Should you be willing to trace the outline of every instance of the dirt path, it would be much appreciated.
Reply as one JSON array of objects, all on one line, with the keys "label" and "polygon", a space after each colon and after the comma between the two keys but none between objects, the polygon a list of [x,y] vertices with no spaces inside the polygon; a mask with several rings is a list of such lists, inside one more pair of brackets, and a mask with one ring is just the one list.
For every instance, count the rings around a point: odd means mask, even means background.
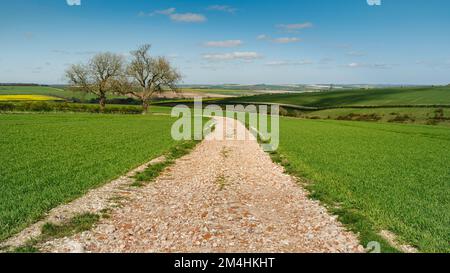
[{"label": "dirt path", "polygon": [[52,252],[82,251],[89,252],[355,252],[363,250],[354,234],[346,231],[338,221],[316,202],[309,199],[302,188],[264,153],[253,137],[246,141],[238,141],[232,140],[237,133],[248,132],[242,124],[229,119],[217,118],[216,130],[209,138],[213,138],[226,134],[227,140],[207,140],[198,145],[192,153],[179,159],[154,182],[141,189],[127,193],[127,199],[122,206],[113,210],[110,218],[102,220],[93,230],[68,238],[58,239],[45,244],[42,250]]}]

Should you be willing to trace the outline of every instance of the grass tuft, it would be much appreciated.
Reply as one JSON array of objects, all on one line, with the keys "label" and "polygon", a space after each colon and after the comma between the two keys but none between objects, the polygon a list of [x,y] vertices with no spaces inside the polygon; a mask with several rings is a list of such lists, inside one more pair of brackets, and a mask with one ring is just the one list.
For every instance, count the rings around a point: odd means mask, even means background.
[{"label": "grass tuft", "polygon": [[43,243],[54,239],[68,237],[91,229],[100,221],[101,217],[100,215],[89,213],[83,213],[75,216],[69,220],[60,224],[56,224],[48,222],[43,225],[41,229],[41,235],[28,241],[23,245],[15,248],[9,252],[16,253],[36,253],[40,252],[38,246],[38,245]]},{"label": "grass tuft", "polygon": [[65,223],[61,224],[45,223],[41,230],[43,238],[61,238],[71,236],[78,233],[89,230],[100,220],[100,216],[96,214],[87,213],[85,214],[77,215]]},{"label": "grass tuft", "polygon": [[228,184],[224,175],[223,174],[217,177],[216,182],[219,186],[219,188],[221,191],[224,190],[227,185]]}]

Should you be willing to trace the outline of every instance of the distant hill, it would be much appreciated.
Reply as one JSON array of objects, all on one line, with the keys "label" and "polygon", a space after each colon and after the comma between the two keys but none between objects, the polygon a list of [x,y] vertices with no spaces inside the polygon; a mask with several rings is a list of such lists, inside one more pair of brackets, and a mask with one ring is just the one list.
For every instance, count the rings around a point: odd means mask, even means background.
[{"label": "distant hill", "polygon": [[317,84],[284,84],[280,85],[264,84],[244,85],[246,84],[232,84],[210,85],[206,84],[202,85],[182,85],[183,88],[195,89],[236,90],[269,91],[282,91],[299,92],[318,91],[322,91],[356,89],[363,89],[384,88],[407,87],[418,87],[420,86],[404,85],[384,85],[362,84],[341,84],[319,83]]},{"label": "distant hill", "polygon": [[31,83],[0,83],[0,86],[50,86],[48,85],[35,84]]},{"label": "distant hill", "polygon": [[348,90],[321,92],[313,92],[293,94],[294,93],[284,94],[273,94],[261,95],[237,98],[233,99],[233,102],[253,102],[289,104],[301,106],[314,107],[329,107],[352,106],[374,106],[413,105],[450,105],[450,87],[445,86],[439,87],[419,87],[389,88]]}]

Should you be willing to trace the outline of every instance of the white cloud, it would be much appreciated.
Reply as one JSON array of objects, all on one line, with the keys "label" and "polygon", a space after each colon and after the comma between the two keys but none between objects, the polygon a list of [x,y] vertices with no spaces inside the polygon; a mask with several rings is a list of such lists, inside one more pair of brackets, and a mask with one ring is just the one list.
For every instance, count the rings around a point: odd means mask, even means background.
[{"label": "white cloud", "polygon": [[299,38],[295,37],[283,37],[281,38],[276,38],[272,40],[273,42],[283,44],[299,42],[302,41]]},{"label": "white cloud", "polygon": [[67,4],[67,5],[72,6],[80,6],[81,4],[81,0],[66,0]]},{"label": "white cloud", "polygon": [[263,34],[259,35],[257,37],[258,40],[264,40],[269,38],[267,35]]},{"label": "white cloud", "polygon": [[388,69],[392,67],[393,65],[381,63],[374,63],[372,64],[362,63],[353,62],[346,65],[345,66],[349,68],[362,68],[379,69]]},{"label": "white cloud", "polygon": [[348,67],[353,68],[361,67],[363,65],[358,63],[352,62],[354,63],[350,63],[349,62]]},{"label": "white cloud", "polygon": [[240,40],[226,40],[224,41],[209,41],[204,44],[204,46],[209,47],[218,47],[227,48],[236,47],[241,45],[244,43]]},{"label": "white cloud", "polygon": [[184,22],[199,23],[204,22],[207,20],[205,16],[201,14],[189,13],[180,14],[176,13],[177,14],[170,14],[170,19],[173,21],[180,22]]},{"label": "white cloud", "polygon": [[200,14],[192,13],[176,13],[176,9],[174,8],[167,8],[169,9],[161,10],[157,10],[151,13],[139,12],[138,16],[143,17],[147,16],[162,15],[167,16],[173,21],[178,22],[199,23],[207,21],[207,19],[204,15]]},{"label": "white cloud", "polygon": [[235,13],[237,10],[237,9],[230,6],[224,5],[212,5],[207,8],[207,10],[219,11],[231,13]]},{"label": "white cloud", "polygon": [[312,28],[313,26],[314,25],[310,22],[304,22],[306,23],[288,24],[281,24],[277,25],[277,27],[283,29],[287,31],[294,32],[298,31],[302,29]]},{"label": "white cloud", "polygon": [[151,16],[160,15],[164,15],[168,16],[174,13],[177,10],[174,8],[167,8],[169,9],[161,10],[157,10],[150,13],[147,13],[142,11],[138,13],[138,16],[142,17]]},{"label": "white cloud", "polygon": [[301,40],[300,38],[294,37],[287,37],[275,38],[271,38],[270,36],[263,34],[262,34],[258,36],[257,37],[258,40],[263,40],[270,41],[276,43],[283,44],[300,42]]},{"label": "white cloud", "polygon": [[262,56],[255,52],[234,52],[230,53],[226,53],[210,54],[205,54],[203,55],[203,59],[211,61],[220,61],[241,60],[247,60],[247,61],[262,58],[260,57]]},{"label": "white cloud", "polygon": [[162,10],[158,10],[152,13],[152,14],[157,15],[155,14],[168,15],[172,14],[177,10],[174,8],[167,8],[169,9]]}]

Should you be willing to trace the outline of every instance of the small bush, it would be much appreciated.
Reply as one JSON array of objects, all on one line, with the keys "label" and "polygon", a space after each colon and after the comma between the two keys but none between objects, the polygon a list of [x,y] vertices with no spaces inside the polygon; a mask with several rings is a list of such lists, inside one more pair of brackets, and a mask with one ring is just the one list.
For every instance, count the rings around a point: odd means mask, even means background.
[{"label": "small bush", "polygon": [[288,116],[289,114],[288,110],[283,107],[280,107],[279,110],[279,114],[282,116]]},{"label": "small bush", "polygon": [[44,102],[33,102],[35,103],[30,103],[29,108],[30,111],[43,112],[48,112],[53,110],[51,106],[48,103]]},{"label": "small bush", "polygon": [[10,103],[1,103],[0,106],[0,111],[6,111],[4,112],[13,111],[14,109],[14,104]]},{"label": "small bush", "polygon": [[441,107],[439,110],[438,108],[435,112],[435,118],[437,119],[444,118],[444,111]]},{"label": "small bush", "polygon": [[388,120],[388,122],[393,122],[402,123],[410,121],[411,122],[415,122],[415,118],[408,116],[410,115],[404,114],[406,115],[398,115],[392,119]]},{"label": "small bush", "polygon": [[365,114],[361,115],[359,114],[351,113],[345,116],[340,116],[336,119],[339,120],[360,121],[378,121],[382,119],[380,116],[374,113],[372,114]]}]

